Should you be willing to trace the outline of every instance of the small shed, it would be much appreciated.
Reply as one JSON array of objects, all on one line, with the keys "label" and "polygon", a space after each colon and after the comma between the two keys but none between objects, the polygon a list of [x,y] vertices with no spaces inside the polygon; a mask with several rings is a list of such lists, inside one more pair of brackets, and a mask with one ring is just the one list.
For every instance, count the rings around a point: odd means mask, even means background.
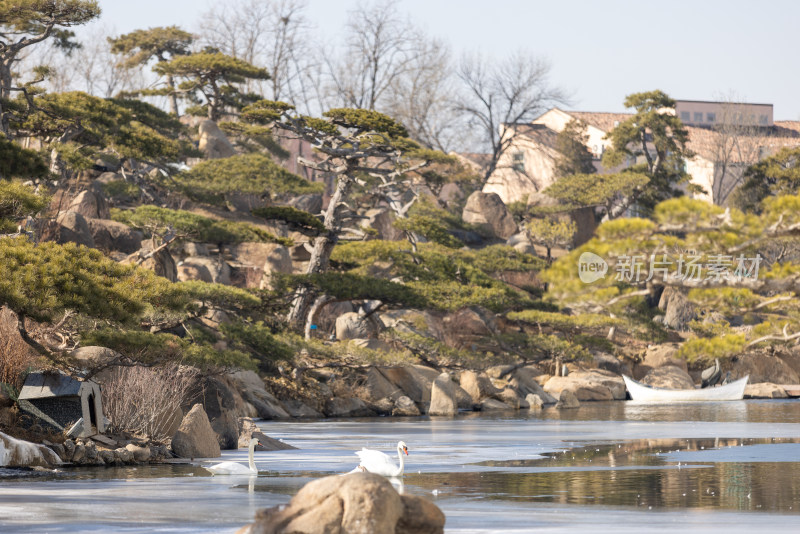
[{"label": "small shed", "polygon": [[28,375],[18,398],[18,404],[22,410],[59,431],[69,430],[74,426],[78,431],[75,437],[86,437],[105,432],[105,419],[102,408],[100,385],[93,381],[77,379],[60,372],[36,372]]}]

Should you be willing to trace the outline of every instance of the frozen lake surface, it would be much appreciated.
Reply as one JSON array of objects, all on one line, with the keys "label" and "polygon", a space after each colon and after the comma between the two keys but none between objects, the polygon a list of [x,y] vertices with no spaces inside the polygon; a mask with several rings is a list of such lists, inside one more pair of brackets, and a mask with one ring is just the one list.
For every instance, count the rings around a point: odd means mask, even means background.
[{"label": "frozen lake surface", "polygon": [[[319,477],[351,470],[359,462],[354,452],[364,446],[392,454],[400,438],[410,447],[401,491],[430,497],[447,515],[447,533],[528,532],[659,532],[668,531],[705,532],[800,531],[800,401],[745,401],[737,402],[652,406],[629,403],[585,403],[580,409],[491,417],[468,413],[455,419],[397,418],[259,423],[264,433],[295,445],[301,450],[256,453],[259,477],[212,477],[198,465],[175,465],[120,468],[73,468],[54,474],[36,474],[0,469],[0,532],[232,532],[252,519],[257,509],[286,503],[305,483]],[[246,462],[246,450],[225,452],[222,459]]]}]

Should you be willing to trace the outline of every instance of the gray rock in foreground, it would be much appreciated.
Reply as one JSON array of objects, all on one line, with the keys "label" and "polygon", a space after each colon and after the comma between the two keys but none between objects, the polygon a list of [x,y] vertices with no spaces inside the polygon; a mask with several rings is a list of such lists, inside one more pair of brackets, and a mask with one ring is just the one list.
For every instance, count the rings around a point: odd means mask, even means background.
[{"label": "gray rock in foreground", "polygon": [[374,474],[358,472],[342,476],[330,476],[306,484],[286,506],[279,506],[257,512],[255,523],[242,528],[236,534],[321,534],[336,533],[359,534],[439,534],[444,532],[445,516],[435,504],[419,496],[398,494],[386,478]]}]

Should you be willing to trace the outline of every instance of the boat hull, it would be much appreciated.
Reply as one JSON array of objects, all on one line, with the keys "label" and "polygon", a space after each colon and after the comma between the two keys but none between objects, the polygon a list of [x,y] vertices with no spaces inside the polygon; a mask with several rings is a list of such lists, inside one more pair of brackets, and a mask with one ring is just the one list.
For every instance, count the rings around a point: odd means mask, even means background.
[{"label": "boat hull", "polygon": [[742,400],[749,376],[721,386],[698,389],[688,389],[676,390],[657,388],[640,383],[627,376],[622,375],[632,400],[639,402],[688,402],[719,401]]}]

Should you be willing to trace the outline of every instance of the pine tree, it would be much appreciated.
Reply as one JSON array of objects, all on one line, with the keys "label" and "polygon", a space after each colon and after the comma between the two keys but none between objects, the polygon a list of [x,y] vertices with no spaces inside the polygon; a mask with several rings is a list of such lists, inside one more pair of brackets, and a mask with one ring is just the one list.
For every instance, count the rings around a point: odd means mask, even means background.
[{"label": "pine tree", "polygon": [[560,178],[576,174],[588,174],[595,173],[596,169],[593,162],[593,156],[587,145],[588,137],[585,123],[577,120],[570,120],[561,132],[557,135],[555,147],[558,153],[554,171],[555,178]]},{"label": "pine tree", "polygon": [[[175,57],[189,54],[193,38],[192,34],[183,30],[176,26],[150,28],[145,30],[137,30],[120,36],[116,38],[109,38],[112,52],[124,56],[124,66],[130,68],[146,66],[153,58],[160,64],[166,62]],[[175,84],[172,74],[168,73],[164,76],[169,92],[170,113],[176,116],[178,115],[178,106]]]},{"label": "pine tree", "polygon": [[643,159],[644,163],[634,165],[629,168],[631,171],[646,174],[649,179],[648,184],[644,187],[637,188],[609,214],[609,218],[615,218],[625,211],[629,205],[635,203],[646,212],[651,211],[658,202],[683,194],[676,186],[688,181],[688,176],[684,170],[684,161],[694,155],[687,147],[689,138],[687,130],[674,112],[675,101],[663,92],[657,90],[628,95],[624,102],[625,108],[632,108],[635,112],[632,116],[618,125],[605,136],[612,142],[611,148],[604,153],[602,160],[604,167],[612,168],[631,160]]},{"label": "pine tree", "polygon": [[13,74],[14,65],[20,60],[20,55],[28,48],[49,39],[54,40],[56,45],[68,49],[77,45],[71,39],[74,35],[68,28],[86,23],[100,15],[100,8],[95,0],[5,0],[0,5],[0,133],[10,135],[9,118],[6,111],[6,101],[12,98],[14,92],[20,91],[21,87],[14,85]]},{"label": "pine tree", "polygon": [[232,110],[237,110],[260,97],[241,93],[237,86],[249,79],[269,80],[269,74],[266,70],[239,59],[226,55],[214,50],[208,50],[200,53],[177,56],[167,62],[157,63],[154,68],[156,73],[184,80],[175,88],[168,87],[162,90],[153,90],[142,93],[173,95],[187,100],[195,105],[185,110],[191,115],[205,115],[213,121],[217,121]]}]

